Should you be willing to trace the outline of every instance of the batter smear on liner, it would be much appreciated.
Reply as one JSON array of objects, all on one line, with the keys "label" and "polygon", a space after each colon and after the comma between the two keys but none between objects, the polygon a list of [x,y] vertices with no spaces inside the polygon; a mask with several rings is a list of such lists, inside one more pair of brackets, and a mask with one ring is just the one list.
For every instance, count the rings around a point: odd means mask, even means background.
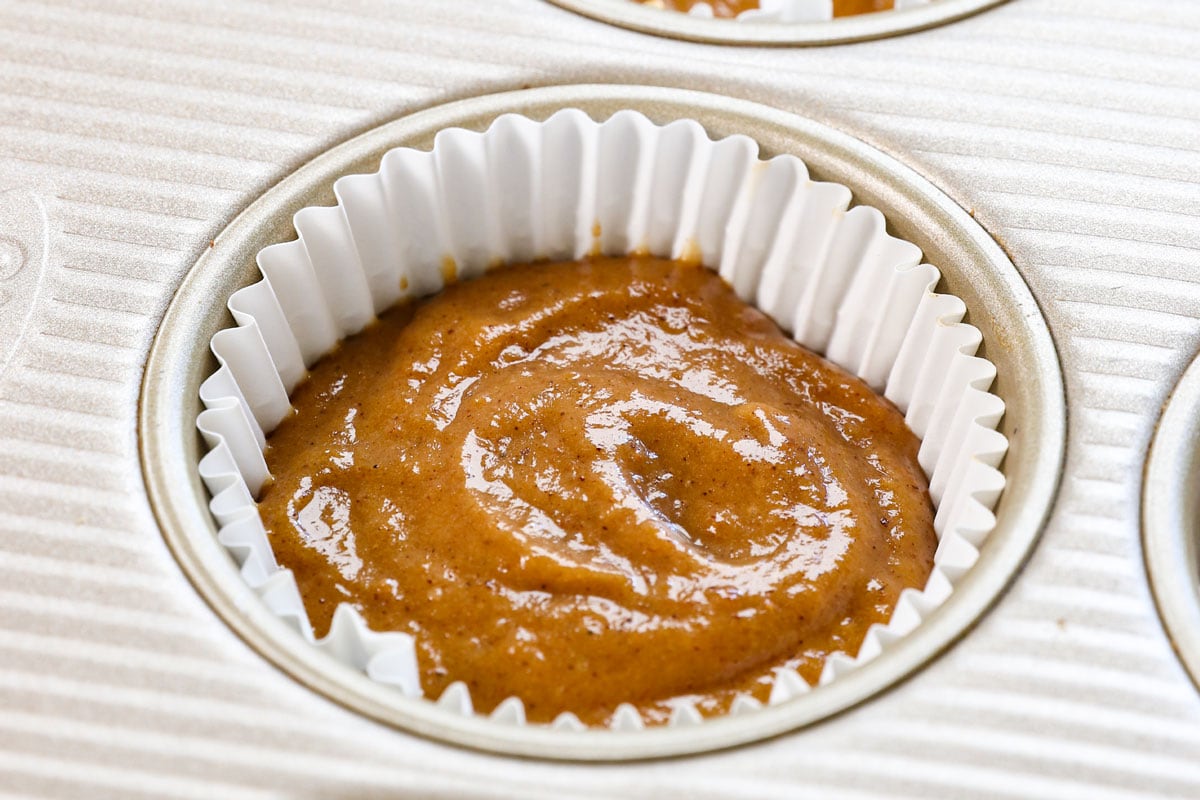
[{"label": "batter smear on liner", "polygon": [[529,721],[546,722],[568,710],[590,725],[604,724],[622,701],[634,704],[649,724],[666,723],[675,704],[691,700],[706,716],[724,713],[738,693],[766,701],[777,669],[790,666],[815,683],[830,652],[856,653],[870,625],[887,622],[902,589],[925,587],[937,543],[926,479],[917,462],[918,441],[897,409],[850,374],[798,345],[702,265],[634,256],[504,267],[394,309],[320,361],[292,397],[294,411],[270,437],[266,456],[273,476],[258,505],[278,561],[293,570],[317,634],[324,635],[339,602],[356,606],[372,629],[414,634],[425,696],[436,698],[454,680],[468,684],[476,710],[486,713],[511,695],[523,699]]}]

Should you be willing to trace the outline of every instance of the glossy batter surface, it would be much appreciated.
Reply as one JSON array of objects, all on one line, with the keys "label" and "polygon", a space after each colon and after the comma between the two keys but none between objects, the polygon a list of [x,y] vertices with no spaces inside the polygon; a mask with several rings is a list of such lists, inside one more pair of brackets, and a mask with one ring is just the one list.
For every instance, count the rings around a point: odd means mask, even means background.
[{"label": "glossy batter surface", "polygon": [[274,478],[259,505],[279,562],[293,569],[317,632],[324,633],[339,602],[356,605],[374,630],[401,630],[415,634],[425,694],[435,698],[455,679],[468,683],[477,710],[487,712],[512,694],[524,699],[530,720],[547,721],[569,710],[591,725],[604,722],[620,702],[632,702],[653,722],[664,722],[678,698],[692,697],[706,714],[723,712],[739,691],[766,700],[775,668],[790,665],[814,681],[831,651],[856,652],[869,625],[887,620],[902,588],[925,586],[936,543],[926,482],[916,458],[918,443],[897,410],[852,376],[799,346],[704,267],[646,257],[504,267],[397,309],[320,361],[293,396],[294,412],[270,437],[267,459]]},{"label": "glossy batter surface", "polygon": [[[714,16],[720,18],[733,18],[744,11],[760,8],[760,0],[638,0],[644,4],[660,8],[686,12],[694,6],[706,3],[713,9]],[[833,0],[833,15],[839,17],[894,9],[894,0]]]}]

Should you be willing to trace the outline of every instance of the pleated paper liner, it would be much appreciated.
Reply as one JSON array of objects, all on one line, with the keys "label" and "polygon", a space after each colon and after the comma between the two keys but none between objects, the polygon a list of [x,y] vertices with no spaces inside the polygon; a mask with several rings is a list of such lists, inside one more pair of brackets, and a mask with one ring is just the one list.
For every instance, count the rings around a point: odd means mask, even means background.
[{"label": "pleated paper liner", "polygon": [[[643,252],[662,257],[697,256],[801,343],[860,377],[899,408],[921,441],[919,462],[929,478],[939,544],[927,586],[903,591],[888,624],[871,626],[858,652],[830,655],[818,680],[823,685],[881,655],[944,602],[974,563],[995,522],[992,510],[1006,482],[998,468],[1009,444],[997,429],[1005,404],[988,391],[997,373],[992,363],[975,355],[982,339],[978,329],[962,322],[967,308],[958,297],[934,292],[941,276],[915,245],[888,235],[882,213],[870,207],[853,207],[847,186],[810,181],[804,162],[790,155],[760,161],[755,141],[738,135],[712,142],[698,123],[684,119],[659,127],[637,112],[622,111],[599,123],[577,110],[563,110],[544,122],[506,114],[482,134],[453,128],[439,133],[431,152],[400,148],[387,152],[377,173],[345,176],[334,183],[337,206],[304,208],[294,216],[298,240],[264,248],[257,257],[264,279],[233,294],[228,303],[237,325],[216,333],[211,345],[221,367],[200,386],[204,410],[196,422],[210,449],[197,467],[211,493],[219,540],[239,563],[242,577],[275,614],[290,621],[315,648],[410,696],[423,696],[413,639],[406,633],[372,631],[348,604],[338,607],[328,636],[316,639],[292,574],[277,563],[254,503],[268,475],[263,453],[267,436],[290,410],[289,395],[317,359],[400,300],[434,293],[443,288],[447,264],[462,278],[477,276],[493,264]],[[782,703],[811,688],[797,672],[779,670],[768,703]],[[475,714],[466,685],[458,681],[433,701],[453,713]],[[525,724],[524,705],[512,696],[490,713],[499,722]],[[644,726],[633,704],[620,705],[609,726],[624,731]],[[668,725],[702,724],[698,710],[681,703]],[[746,695],[733,702],[730,714],[753,712],[760,702]],[[579,719],[566,711],[551,725],[580,729]]]}]

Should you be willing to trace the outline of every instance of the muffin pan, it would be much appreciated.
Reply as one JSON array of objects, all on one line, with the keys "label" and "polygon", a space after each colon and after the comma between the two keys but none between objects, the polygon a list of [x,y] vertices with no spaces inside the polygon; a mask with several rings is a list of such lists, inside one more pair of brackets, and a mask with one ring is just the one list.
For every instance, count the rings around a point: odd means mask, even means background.
[{"label": "muffin pan", "polygon": [[547,0],[562,7],[601,21],[638,31],[673,38],[717,44],[761,46],[767,45],[788,46],[829,45],[876,39],[921,30],[955,21],[1000,4],[1007,0],[937,0],[894,10],[813,22],[784,22],[716,19],[649,7],[631,0]]},{"label": "muffin pan", "polygon": [[[1061,469],[1065,420],[1061,378],[1052,342],[1032,297],[1003,252],[963,210],[910,170],[847,136],[798,117],[747,103],[696,93],[635,87],[585,86],[531,90],[464,101],[423,112],[371,131],[317,158],[278,185],[234,221],[188,275],[165,318],[148,363],[141,408],[142,455],[150,496],[170,545],[194,583],[232,627],[266,656],[312,688],[377,719],[453,742],[508,753],[582,759],[643,758],[724,747],[796,728],[859,702],[913,671],[960,635],[999,594],[1027,555],[1050,507]],[[510,728],[494,720],[459,716],[373,683],[360,672],[320,655],[256,600],[218,544],[195,468],[202,450],[191,424],[198,412],[198,383],[215,368],[206,348],[211,335],[228,324],[222,300],[255,279],[254,256],[265,245],[291,238],[291,215],[304,206],[331,203],[331,183],[341,175],[372,171],[385,151],[396,146],[429,147],[436,132],[451,126],[482,130],[498,115],[512,111],[540,120],[567,106],[579,108],[600,120],[621,109],[636,109],[658,122],[695,117],[715,139],[740,132],[758,141],[764,157],[789,152],[803,159],[816,179],[840,182],[852,188],[856,202],[883,210],[895,234],[916,243],[943,272],[943,288],[966,302],[969,321],[983,332],[984,355],[995,363],[1000,377],[993,389],[1008,405],[1001,429],[1011,443],[1004,469],[1009,484],[997,508],[997,524],[977,563],[963,578],[954,594],[926,622],[876,660],[798,699],[751,714],[713,720],[696,727],[634,731],[557,731],[534,727]]]}]

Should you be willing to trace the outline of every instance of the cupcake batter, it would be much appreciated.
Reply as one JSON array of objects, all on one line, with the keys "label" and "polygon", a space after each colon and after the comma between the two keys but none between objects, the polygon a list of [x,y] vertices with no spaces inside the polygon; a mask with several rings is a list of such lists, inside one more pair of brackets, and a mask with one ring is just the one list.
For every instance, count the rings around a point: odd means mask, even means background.
[{"label": "cupcake batter", "polygon": [[[760,0],[639,0],[644,4],[656,7],[685,12],[689,11],[692,7],[701,4],[708,4],[713,10],[714,16],[720,18],[733,18],[745,11],[760,8]],[[833,16],[839,17],[894,9],[894,0],[833,0]]]},{"label": "cupcake batter", "polygon": [[869,625],[887,621],[902,589],[925,586],[936,545],[926,481],[917,461],[918,441],[895,408],[854,377],[793,342],[710,271],[696,264],[637,257],[505,267],[394,310],[319,362],[293,396],[294,412],[270,437],[267,459],[274,478],[259,505],[279,562],[294,570],[311,619],[321,635],[342,601],[356,606],[374,630],[410,631],[417,640],[423,689],[434,698],[456,679],[468,683],[476,710],[488,712],[510,695],[524,699],[529,720],[546,722],[569,710],[591,725],[605,722],[620,702],[633,702],[651,723],[665,722],[680,698],[693,699],[705,714],[722,713],[739,692],[766,701],[776,667],[794,667],[813,682],[832,651],[856,653]]}]

